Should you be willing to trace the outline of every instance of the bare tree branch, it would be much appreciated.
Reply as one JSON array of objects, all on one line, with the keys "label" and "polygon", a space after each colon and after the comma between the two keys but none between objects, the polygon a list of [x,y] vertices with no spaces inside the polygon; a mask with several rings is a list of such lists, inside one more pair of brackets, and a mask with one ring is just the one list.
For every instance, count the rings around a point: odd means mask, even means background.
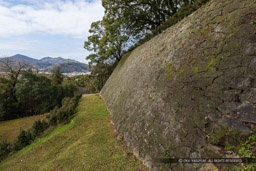
[{"label": "bare tree branch", "polygon": [[5,59],[0,60],[0,70],[4,71],[4,72],[8,73],[9,78],[12,82],[12,83],[13,88],[16,84],[19,76],[20,76],[21,72],[32,68],[31,64],[25,61],[15,61],[8,58],[3,58]]}]

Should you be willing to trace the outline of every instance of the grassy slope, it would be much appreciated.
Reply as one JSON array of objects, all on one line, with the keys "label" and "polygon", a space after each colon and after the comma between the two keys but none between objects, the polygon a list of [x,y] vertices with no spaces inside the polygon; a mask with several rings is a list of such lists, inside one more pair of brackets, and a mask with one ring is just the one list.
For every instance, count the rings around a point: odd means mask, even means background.
[{"label": "grassy slope", "polygon": [[109,121],[110,117],[102,99],[96,95],[90,95],[92,96],[83,97],[79,104],[78,111],[78,115],[69,123],[59,128],[46,137],[39,139],[34,143],[8,159],[0,165],[0,170],[55,170],[112,170],[136,170],[141,167],[141,163],[137,161],[134,157],[131,157],[123,147],[121,143],[117,141],[113,131],[113,129]]},{"label": "grassy slope", "polygon": [[[4,141],[4,140],[11,141],[15,139],[19,134],[20,132],[20,128],[24,129],[25,130],[29,128],[33,125],[35,121],[40,119],[41,120],[45,119],[46,115],[36,115],[38,116],[33,116],[24,118],[7,121],[0,122],[0,143]],[[8,134],[6,133],[7,131],[8,133]]]}]

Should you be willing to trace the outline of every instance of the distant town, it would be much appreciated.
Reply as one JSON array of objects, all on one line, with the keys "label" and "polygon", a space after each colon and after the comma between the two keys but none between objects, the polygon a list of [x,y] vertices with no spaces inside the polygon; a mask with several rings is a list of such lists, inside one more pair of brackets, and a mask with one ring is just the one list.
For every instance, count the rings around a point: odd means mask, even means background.
[{"label": "distant town", "polygon": [[[88,72],[84,73],[86,72],[73,72],[71,73],[61,73],[64,75],[68,77],[72,77],[80,75],[89,75],[92,73]],[[41,71],[37,73],[41,74],[45,74],[50,75],[53,73],[49,72],[41,72]],[[0,75],[4,76],[8,74],[9,73],[4,72],[0,72]]]},{"label": "distant town", "polygon": [[[86,72],[73,72],[71,73],[61,73],[64,75],[70,77],[78,76],[79,75],[89,75],[92,73],[88,72],[84,73]],[[38,72],[41,74],[49,74],[49,75],[53,73],[49,72]]]},{"label": "distant town", "polygon": [[[34,58],[19,54],[10,57],[0,58],[0,62],[6,60],[8,60],[14,63],[23,62],[25,62],[32,66],[31,67],[32,71],[37,73],[44,74],[51,74],[59,67],[62,74],[68,77],[72,77],[80,75],[88,75],[90,74],[88,65],[84,63],[79,62],[75,60],[69,59],[65,59],[61,57],[45,57],[39,60]],[[7,73],[5,73],[5,70],[1,70],[1,67],[0,69],[0,75],[7,75]]]}]

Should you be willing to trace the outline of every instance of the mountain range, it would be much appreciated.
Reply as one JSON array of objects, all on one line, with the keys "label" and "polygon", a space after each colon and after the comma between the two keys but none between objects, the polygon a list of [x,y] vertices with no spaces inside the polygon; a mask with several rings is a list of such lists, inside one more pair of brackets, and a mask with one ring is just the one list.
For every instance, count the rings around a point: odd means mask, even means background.
[{"label": "mountain range", "polygon": [[80,72],[88,72],[89,68],[87,64],[79,62],[75,60],[69,59],[65,59],[61,57],[55,57],[57,58],[49,57],[45,57],[39,60],[24,55],[18,54],[15,55],[10,57],[2,58],[0,58],[0,61],[5,59],[9,59],[12,61],[18,62],[23,61],[30,63],[33,67],[37,68],[39,71],[46,72],[52,72],[59,66],[61,70],[61,72],[65,73]]}]

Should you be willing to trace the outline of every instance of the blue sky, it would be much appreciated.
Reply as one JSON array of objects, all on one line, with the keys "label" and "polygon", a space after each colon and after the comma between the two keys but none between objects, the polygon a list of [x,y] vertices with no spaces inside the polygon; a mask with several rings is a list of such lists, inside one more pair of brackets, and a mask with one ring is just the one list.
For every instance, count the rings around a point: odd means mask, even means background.
[{"label": "blue sky", "polygon": [[104,10],[101,4],[101,0],[0,0],[0,57],[11,56],[17,54],[23,54],[38,59],[48,56],[53,57],[61,57],[73,59],[86,63],[85,57],[89,54],[83,47],[84,42],[89,35],[90,24],[95,21],[100,20],[104,14]]}]

